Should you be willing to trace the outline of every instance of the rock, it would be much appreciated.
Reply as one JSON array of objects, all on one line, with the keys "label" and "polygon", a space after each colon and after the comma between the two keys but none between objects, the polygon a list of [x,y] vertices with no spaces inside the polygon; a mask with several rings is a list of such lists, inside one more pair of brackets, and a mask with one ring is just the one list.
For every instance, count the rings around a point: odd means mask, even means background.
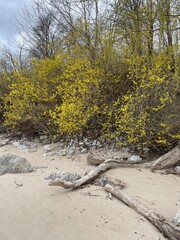
[{"label": "rock", "polygon": [[180,209],[176,214],[172,221],[172,223],[178,226],[180,226]]},{"label": "rock", "polygon": [[143,151],[145,154],[149,153],[150,149],[148,147],[144,147],[143,150]]},{"label": "rock", "polygon": [[68,153],[72,156],[73,155],[75,155],[76,151],[76,150],[72,148],[73,149],[70,149]]},{"label": "rock", "polygon": [[92,144],[92,146],[96,146],[97,140],[94,140]]},{"label": "rock", "polygon": [[50,145],[45,145],[43,148],[44,153],[45,152],[47,152],[51,151],[51,149]]},{"label": "rock", "polygon": [[39,139],[42,140],[47,139],[47,136],[45,135],[41,135]]},{"label": "rock", "polygon": [[9,154],[5,154],[0,157],[0,175],[8,173],[26,173],[34,171],[30,164],[27,160],[26,158],[20,157],[16,155]]},{"label": "rock", "polygon": [[60,149],[64,148],[64,142],[60,141],[62,142],[58,142],[58,148]]},{"label": "rock", "polygon": [[67,151],[68,150],[64,149],[60,152],[60,156],[66,156],[67,155]]},{"label": "rock", "polygon": [[0,142],[0,147],[7,145],[9,143],[9,139],[5,139]]},{"label": "rock", "polygon": [[18,141],[14,141],[13,144],[15,147],[22,149],[26,149],[35,150],[37,146],[37,144],[35,143],[30,143],[26,141],[22,140]]},{"label": "rock", "polygon": [[130,152],[130,149],[129,148],[125,148],[125,147],[120,150],[123,152]]},{"label": "rock", "polygon": [[79,146],[84,146],[84,142],[82,141],[80,141],[79,144]]},{"label": "rock", "polygon": [[27,142],[22,144],[23,148],[24,149],[28,149],[30,153],[31,152],[32,152],[36,150],[37,146],[37,144],[35,143],[29,143]]},{"label": "rock", "polygon": [[68,145],[69,147],[73,147],[74,145],[74,140],[71,139]]},{"label": "rock", "polygon": [[175,172],[179,175],[180,175],[180,166],[176,166],[174,169]]},{"label": "rock", "polygon": [[60,173],[55,173],[51,174],[46,178],[44,179],[54,181],[54,180],[58,180],[58,179],[63,181],[72,182],[73,182],[81,178],[81,176],[75,173],[63,172],[58,172]]},{"label": "rock", "polygon": [[52,142],[48,137],[47,135],[41,135],[39,138],[39,142],[45,144],[50,144]]},{"label": "rock", "polygon": [[86,154],[88,152],[86,148],[82,148],[81,152],[82,154]]},{"label": "rock", "polygon": [[128,160],[131,161],[135,162],[138,161],[142,161],[142,158],[140,156],[136,155],[133,155],[129,157]]},{"label": "rock", "polygon": [[96,185],[102,187],[103,187],[107,184],[112,185],[110,186],[114,186],[113,182],[109,179],[106,177],[102,177],[94,181],[94,185]]},{"label": "rock", "polygon": [[13,146],[18,147],[22,146],[21,145],[19,141],[15,141],[14,143],[13,141]]},{"label": "rock", "polygon": [[98,148],[102,148],[103,146],[99,140],[97,140],[95,145],[97,149]]}]

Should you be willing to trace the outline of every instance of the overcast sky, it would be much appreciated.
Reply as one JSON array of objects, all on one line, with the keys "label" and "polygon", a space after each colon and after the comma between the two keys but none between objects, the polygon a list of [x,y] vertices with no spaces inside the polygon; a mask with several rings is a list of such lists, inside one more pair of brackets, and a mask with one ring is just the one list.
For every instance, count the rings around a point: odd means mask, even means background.
[{"label": "overcast sky", "polygon": [[17,34],[16,25],[16,18],[20,17],[22,14],[22,10],[25,4],[28,5],[30,4],[31,0],[0,0],[0,46],[2,46],[4,44],[8,45],[8,47],[13,48],[13,39],[16,39],[18,32]]}]

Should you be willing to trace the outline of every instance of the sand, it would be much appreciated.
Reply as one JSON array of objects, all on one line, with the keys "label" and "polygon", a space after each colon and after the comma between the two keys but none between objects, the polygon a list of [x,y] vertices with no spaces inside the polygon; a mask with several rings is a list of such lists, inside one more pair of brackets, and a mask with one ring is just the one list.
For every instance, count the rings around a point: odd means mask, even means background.
[{"label": "sand", "polygon": [[[81,174],[87,171],[90,167],[87,166],[85,154],[77,155],[73,158],[53,156],[47,157],[43,156],[42,146],[39,146],[36,152],[30,152],[27,150],[22,150],[10,145],[7,145],[0,148],[0,155],[4,153],[11,153],[26,157],[33,167],[36,167],[36,171],[26,174],[8,174],[0,176],[0,240],[138,240],[142,239],[147,240],[161,240],[165,239],[161,233],[150,223],[140,215],[115,198],[111,200],[107,197],[107,193],[101,188],[93,185],[89,185],[74,191],[65,190],[59,187],[50,187],[45,179],[50,173],[61,171],[75,172]],[[127,183],[126,192],[150,208],[154,209],[168,219],[172,218],[180,208],[180,177],[173,175],[163,175],[160,173],[152,173],[146,169],[119,169],[109,170],[105,175],[113,179],[121,179]]]}]

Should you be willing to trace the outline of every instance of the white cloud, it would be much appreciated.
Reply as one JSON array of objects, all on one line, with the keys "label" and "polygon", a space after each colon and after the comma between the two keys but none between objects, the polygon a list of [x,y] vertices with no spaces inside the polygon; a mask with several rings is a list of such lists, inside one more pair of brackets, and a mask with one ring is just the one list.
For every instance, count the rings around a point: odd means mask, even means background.
[{"label": "white cloud", "polygon": [[29,5],[31,1],[32,0],[0,0],[0,42],[7,45],[11,45],[13,41],[14,36],[18,35],[17,34],[16,25],[16,18],[19,18],[21,14],[23,8],[25,4]]}]

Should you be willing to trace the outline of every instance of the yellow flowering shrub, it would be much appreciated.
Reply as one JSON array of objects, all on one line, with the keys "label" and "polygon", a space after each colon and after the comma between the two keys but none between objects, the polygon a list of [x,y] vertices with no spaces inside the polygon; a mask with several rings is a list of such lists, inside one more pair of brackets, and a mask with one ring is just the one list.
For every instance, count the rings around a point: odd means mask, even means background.
[{"label": "yellow flowering shrub", "polygon": [[17,129],[22,130],[26,132],[43,131],[49,132],[48,128],[49,120],[49,109],[53,109],[57,101],[56,96],[56,87],[59,82],[59,76],[62,70],[62,60],[59,58],[53,59],[33,60],[29,71],[24,71],[14,72],[14,83],[10,87],[10,93],[6,96],[5,101],[5,125],[17,130]]},{"label": "yellow flowering shrub", "polygon": [[5,110],[4,107],[4,101],[5,95],[9,93],[9,88],[12,83],[13,75],[11,74],[6,73],[2,71],[0,74],[0,121],[2,124],[3,120],[3,114]]},{"label": "yellow flowering shrub", "polygon": [[[120,135],[126,136],[126,142],[131,143],[149,145],[168,145],[180,137],[179,133],[179,118],[177,98],[176,94],[178,86],[178,81],[173,76],[171,69],[171,60],[166,54],[160,54],[156,56],[153,56],[150,60],[142,56],[133,57],[132,59],[127,59],[127,63],[129,66],[129,72],[128,79],[133,82],[133,85],[126,95],[114,102],[112,109],[109,113],[109,119],[114,120],[113,125],[115,129],[115,133],[113,137],[116,137]],[[103,125],[106,129],[108,125],[107,123]]]},{"label": "yellow flowering shrub", "polygon": [[171,58],[166,54],[161,53],[150,57],[144,56],[139,56],[125,57],[119,64],[119,68],[115,69],[111,72],[97,64],[93,64],[85,58],[77,57],[73,59],[65,55],[60,57],[56,56],[52,59],[32,60],[28,70],[24,71],[15,71],[10,76],[6,75],[4,80],[8,82],[8,91],[6,91],[6,97],[2,97],[3,108],[0,111],[4,112],[5,125],[15,130],[19,130],[28,133],[43,132],[64,137],[71,137],[75,135],[89,134],[95,136],[102,135],[107,139],[120,137],[124,139],[126,143],[150,146],[167,146],[180,138],[180,131],[179,124],[180,120],[179,88],[179,82],[180,70],[174,73],[171,67],[172,65]]},{"label": "yellow flowering shrub", "polygon": [[103,75],[98,68],[93,68],[89,65],[87,60],[76,59],[76,61],[72,60],[67,64],[61,76],[61,85],[57,85],[57,94],[62,97],[62,103],[56,105],[54,111],[50,111],[51,116],[53,120],[58,126],[58,133],[63,134],[71,135],[81,133],[86,129],[84,128],[90,128],[91,120],[95,117],[99,110],[99,84],[101,80]]}]

